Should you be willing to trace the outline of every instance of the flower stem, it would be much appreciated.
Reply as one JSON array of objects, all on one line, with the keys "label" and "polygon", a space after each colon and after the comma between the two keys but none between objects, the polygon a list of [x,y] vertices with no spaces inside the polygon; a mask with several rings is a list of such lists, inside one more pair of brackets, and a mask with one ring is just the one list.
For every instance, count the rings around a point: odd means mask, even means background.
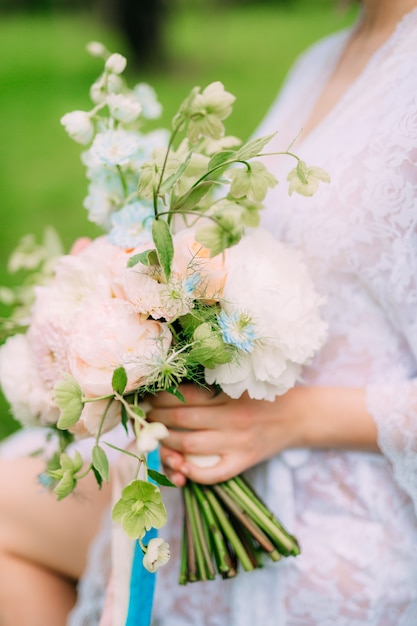
[{"label": "flower stem", "polygon": [[235,552],[245,571],[250,571],[254,569],[253,565],[245,550],[245,549],[238,536],[216,497],[214,491],[204,488],[203,490],[218,520],[225,535],[231,544]]},{"label": "flower stem", "polygon": [[279,528],[295,542],[299,549],[298,543],[295,537],[286,531],[286,530],[279,521],[272,513],[263,501],[259,497],[245,478],[242,474],[233,479],[245,492],[248,496],[252,498],[254,502],[256,502],[257,506],[263,510],[265,514],[271,518],[274,522],[278,528]]},{"label": "flower stem", "polygon": [[179,577],[179,584],[183,585],[187,584],[188,580],[188,567],[187,552],[188,554],[187,547],[187,536],[186,519],[184,515],[182,543],[181,548],[180,576]]},{"label": "flower stem", "polygon": [[208,578],[205,561],[205,556],[202,544],[203,529],[199,521],[196,507],[195,496],[189,484],[184,487],[184,492],[185,506],[187,510],[191,529],[191,537],[195,552],[198,577],[199,580],[207,580]]},{"label": "flower stem", "polygon": [[191,521],[189,515],[189,510],[187,506],[186,493],[185,487],[183,490],[184,506],[185,515],[184,516],[185,524],[186,546],[188,571],[187,572],[187,580],[190,582],[194,582],[198,580],[197,574],[195,550],[193,541]]},{"label": "flower stem", "polygon": [[[239,521],[249,532],[266,552],[272,555],[276,550],[275,546],[256,524],[250,519],[246,513],[233,499],[233,492],[230,491],[227,485],[213,485],[213,489],[215,492],[222,500],[233,514]],[[278,553],[276,561],[281,557]]]},{"label": "flower stem", "polygon": [[215,555],[218,571],[223,575],[230,577],[232,577],[235,573],[230,561],[230,557],[226,543],[215,514],[211,506],[207,497],[207,493],[204,492],[202,486],[195,483],[192,483],[195,494],[205,517],[207,524],[213,540],[213,548]]},{"label": "flower stem", "polygon": [[228,486],[242,507],[270,538],[275,541],[281,554],[286,556],[299,554],[299,547],[295,539],[283,530],[281,526],[275,523],[275,518],[272,513],[266,514],[258,505],[254,503],[253,498],[247,495],[243,489],[232,479],[226,482]]}]

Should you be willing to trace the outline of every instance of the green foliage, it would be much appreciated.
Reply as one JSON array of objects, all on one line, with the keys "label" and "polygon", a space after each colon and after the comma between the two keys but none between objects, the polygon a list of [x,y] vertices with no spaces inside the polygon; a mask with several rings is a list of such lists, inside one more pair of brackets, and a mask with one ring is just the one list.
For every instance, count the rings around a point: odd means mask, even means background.
[{"label": "green foliage", "polygon": [[114,391],[121,395],[124,391],[126,387],[128,379],[126,371],[123,367],[119,367],[113,372],[112,381],[112,387]]},{"label": "green foliage", "polygon": [[159,260],[165,275],[167,281],[169,280],[171,272],[171,265],[174,253],[174,249],[171,232],[168,225],[165,221],[159,219],[152,222],[152,234]]},{"label": "green foliage", "polygon": [[67,375],[57,383],[54,388],[54,399],[61,412],[57,425],[59,429],[67,429],[74,425],[80,418],[83,407],[83,400],[82,391],[76,380],[71,375]]},{"label": "green foliage", "polygon": [[106,454],[102,447],[95,445],[92,451],[92,458],[93,466],[100,476],[105,482],[109,482],[109,462]]},{"label": "green foliage", "polygon": [[135,480],[123,489],[120,500],[115,504],[112,513],[113,520],[120,523],[129,538],[134,539],[142,538],[146,531],[153,527],[160,528],[165,525],[167,518],[166,508],[162,502],[161,492],[157,486],[148,482],[140,480]]}]

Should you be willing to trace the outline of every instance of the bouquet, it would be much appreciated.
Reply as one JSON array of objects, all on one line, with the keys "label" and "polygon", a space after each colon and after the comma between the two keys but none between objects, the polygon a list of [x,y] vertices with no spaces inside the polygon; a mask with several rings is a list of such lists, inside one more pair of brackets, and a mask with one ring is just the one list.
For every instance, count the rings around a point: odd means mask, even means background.
[{"label": "bouquet", "polygon": [[[86,474],[93,472],[99,486],[109,480],[110,466],[106,452],[113,445],[104,435],[120,423],[126,428],[126,442],[134,431],[135,450],[119,449],[136,460],[136,471],[113,508],[113,517],[142,548],[144,566],[152,572],[169,560],[169,547],[161,537],[144,543],[147,530],[162,527],[168,521],[160,486],[171,483],[162,473],[148,467],[147,456],[167,434],[166,426],[146,420],[146,397],[165,390],[182,399],[180,384],[188,381],[237,398],[245,391],[252,398],[272,401],[295,384],[303,367],[323,344],[327,330],[319,315],[320,303],[300,254],[273,239],[259,224],[265,195],[278,181],[259,159],[273,135],[244,142],[225,134],[224,121],[231,112],[235,98],[218,82],[192,90],[173,119],[171,130],[144,131],[143,123],[158,116],[161,108],[151,87],[141,83],[130,90],[121,75],[127,62],[120,54],[110,54],[101,44],[92,43],[88,51],[104,60],[104,71],[91,88],[92,110],[68,113],[61,120],[71,138],[89,148],[82,155],[90,185],[85,203],[90,219],[103,227],[107,234],[92,240],[78,239],[68,255],[62,255],[56,236],[48,230],[43,247],[25,238],[12,259],[12,266],[34,268],[27,284],[6,296],[15,306],[15,312],[3,325],[4,333],[10,335],[0,350],[0,383],[16,417],[24,426],[37,425],[47,429],[54,448],[40,480],[61,499],[69,495]],[[235,575],[240,564],[246,571],[261,566],[263,552],[275,560],[300,553],[298,543],[260,500],[242,475],[220,484],[208,487],[189,481],[183,490],[185,507],[183,549],[180,582],[211,579],[219,572],[225,578]],[[281,152],[297,162],[288,175],[289,191],[310,195],[329,177],[319,167],[310,167],[288,150]],[[87,436],[95,438],[90,458],[86,464],[79,453],[71,454],[71,442]]]}]

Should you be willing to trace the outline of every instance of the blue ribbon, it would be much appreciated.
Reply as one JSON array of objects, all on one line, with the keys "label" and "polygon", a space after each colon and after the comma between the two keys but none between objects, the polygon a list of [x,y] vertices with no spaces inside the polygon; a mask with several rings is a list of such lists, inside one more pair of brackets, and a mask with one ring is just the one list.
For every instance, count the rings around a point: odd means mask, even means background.
[{"label": "blue ribbon", "polygon": [[[152,573],[145,569],[143,565],[143,554],[140,545],[136,541],[132,567],[128,613],[126,622],[126,626],[150,626],[151,620],[156,579],[156,573]],[[149,453],[147,461],[150,469],[158,470],[160,465],[159,458],[159,452],[156,450]],[[152,527],[145,535],[143,540],[146,545],[153,538],[157,537],[157,530]]]}]

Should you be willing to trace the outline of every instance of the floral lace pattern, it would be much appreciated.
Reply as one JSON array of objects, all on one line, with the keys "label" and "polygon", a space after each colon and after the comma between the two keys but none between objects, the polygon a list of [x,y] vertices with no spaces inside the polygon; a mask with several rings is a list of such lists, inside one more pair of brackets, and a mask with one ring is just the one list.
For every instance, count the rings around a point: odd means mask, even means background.
[{"label": "floral lace pattern", "polygon": [[[234,579],[181,587],[177,583],[180,524],[180,493],[169,492],[170,518],[163,536],[172,543],[173,561],[158,572],[153,626],[247,626],[255,624],[270,626],[410,626],[417,621],[417,521],[413,502],[417,505],[417,290],[417,111],[416,78],[417,56],[417,9],[407,14],[333,110],[307,137],[296,140],[296,152],[307,162],[326,168],[333,181],[312,198],[288,197],[284,183],[269,194],[264,224],[279,238],[304,251],[318,289],[327,299],[322,311],[330,327],[329,340],[319,356],[304,372],[304,384],[368,387],[368,407],[376,422],[382,454],[347,451],[289,451],[252,470],[252,479],[269,504],[301,540],[302,555]],[[318,43],[299,60],[258,134],[280,131],[267,151],[286,149],[305,122],[340,55],[349,33],[344,31]],[[279,174],[285,166],[281,157],[268,157],[268,165]]]}]

